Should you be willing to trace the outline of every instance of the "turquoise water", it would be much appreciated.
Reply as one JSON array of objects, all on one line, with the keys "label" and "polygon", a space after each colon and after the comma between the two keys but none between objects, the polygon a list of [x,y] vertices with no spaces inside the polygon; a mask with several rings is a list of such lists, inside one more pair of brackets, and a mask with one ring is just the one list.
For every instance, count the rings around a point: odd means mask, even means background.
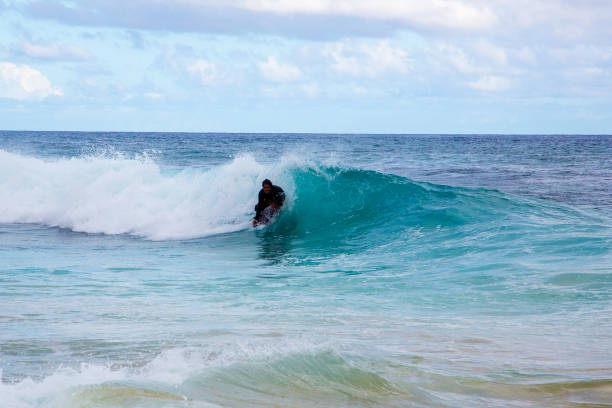
[{"label": "turquoise water", "polygon": [[[2,132],[0,138],[0,399],[3,407],[260,407],[360,406],[443,407],[472,406],[597,407],[612,403],[612,136],[277,135]],[[268,177],[287,191],[287,205],[273,226],[253,230],[249,225],[261,179]]]}]

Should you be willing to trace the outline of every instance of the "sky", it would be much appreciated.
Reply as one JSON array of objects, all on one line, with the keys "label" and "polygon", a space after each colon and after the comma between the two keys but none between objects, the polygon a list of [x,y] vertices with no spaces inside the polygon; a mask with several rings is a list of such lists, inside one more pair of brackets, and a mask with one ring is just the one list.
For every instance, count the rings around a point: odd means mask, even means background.
[{"label": "sky", "polygon": [[306,0],[0,0],[0,129],[13,130],[365,133],[419,133],[612,134],[612,0]]}]

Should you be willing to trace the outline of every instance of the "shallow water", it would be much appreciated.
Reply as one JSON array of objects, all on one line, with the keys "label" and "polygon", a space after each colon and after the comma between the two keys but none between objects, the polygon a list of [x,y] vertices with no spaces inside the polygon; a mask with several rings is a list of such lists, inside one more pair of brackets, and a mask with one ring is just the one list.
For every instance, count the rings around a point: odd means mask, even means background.
[{"label": "shallow water", "polygon": [[[612,143],[611,136],[259,135],[5,132],[0,133],[0,398],[7,407],[409,406],[422,407],[488,406],[600,406],[612,403]],[[253,230],[249,225],[261,179],[270,178],[287,191],[287,205],[273,226]]]}]

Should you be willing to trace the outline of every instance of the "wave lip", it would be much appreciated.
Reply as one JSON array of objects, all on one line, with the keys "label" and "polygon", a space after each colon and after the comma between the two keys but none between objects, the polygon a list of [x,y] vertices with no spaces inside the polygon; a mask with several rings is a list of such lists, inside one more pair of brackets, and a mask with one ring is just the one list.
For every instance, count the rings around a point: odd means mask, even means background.
[{"label": "wave lip", "polygon": [[172,239],[183,239],[236,231],[247,227],[258,183],[266,169],[249,156],[238,157],[228,164],[207,170],[187,169],[173,172],[164,170],[147,156],[128,158],[121,155],[84,157],[47,161],[0,150],[0,173],[8,175],[0,183],[0,223],[35,223],[66,228],[79,232],[113,234],[130,234],[155,240]]}]

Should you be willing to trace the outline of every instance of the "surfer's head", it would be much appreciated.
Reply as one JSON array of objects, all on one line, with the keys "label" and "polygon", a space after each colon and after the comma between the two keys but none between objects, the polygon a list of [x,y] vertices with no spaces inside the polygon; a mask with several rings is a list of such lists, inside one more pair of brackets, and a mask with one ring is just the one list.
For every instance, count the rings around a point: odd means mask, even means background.
[{"label": "surfer's head", "polygon": [[263,191],[267,194],[271,192],[272,190],[272,183],[269,179],[265,179],[262,183],[262,187]]}]

